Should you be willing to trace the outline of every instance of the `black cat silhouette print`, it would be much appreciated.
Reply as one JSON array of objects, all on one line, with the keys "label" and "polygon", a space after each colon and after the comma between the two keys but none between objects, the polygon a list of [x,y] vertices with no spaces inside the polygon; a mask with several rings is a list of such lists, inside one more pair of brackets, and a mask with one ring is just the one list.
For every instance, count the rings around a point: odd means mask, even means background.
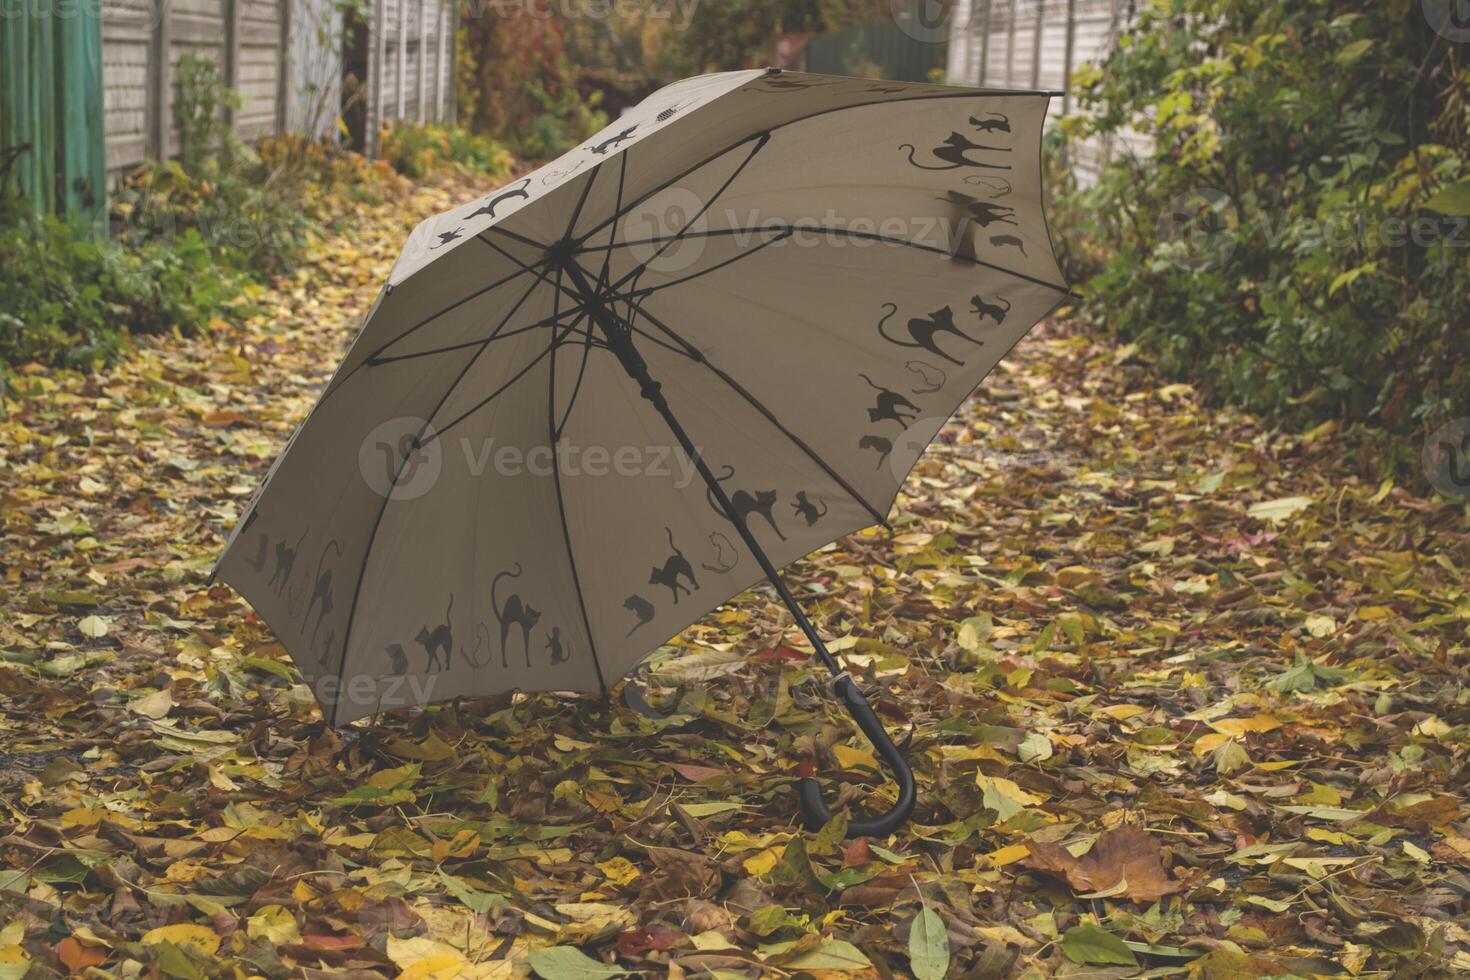
[{"label": "black cat silhouette print", "polygon": [[[516,690],[605,694],[653,650],[752,584],[768,578],[898,787],[882,815],[854,806],[848,833],[884,836],[905,820],[915,798],[912,773],[863,695],[883,682],[834,656],[785,586],[779,569],[846,534],[882,524],[916,458],[977,384],[1029,329],[1070,295],[1044,219],[1040,145],[1051,93],[973,89],[798,74],[773,70],[704,75],[666,87],[557,161],[417,226],[340,366],[240,517],[215,570],[253,605],[291,654],[333,726],[397,708]],[[815,778],[797,785],[805,822],[816,827],[830,816]]]}]

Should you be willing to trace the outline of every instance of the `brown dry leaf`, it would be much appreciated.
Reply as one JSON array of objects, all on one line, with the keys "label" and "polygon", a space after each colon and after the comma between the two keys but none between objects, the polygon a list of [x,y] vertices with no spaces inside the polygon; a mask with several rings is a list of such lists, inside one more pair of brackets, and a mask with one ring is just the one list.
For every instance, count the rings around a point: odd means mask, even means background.
[{"label": "brown dry leaf", "polygon": [[1116,829],[1103,831],[1091,849],[1080,857],[1074,856],[1060,844],[1031,842],[1026,845],[1032,853],[1021,862],[1025,867],[1064,878],[1081,897],[1125,897],[1135,902],[1149,903],[1184,890],[1186,884],[1171,877],[1161,864],[1161,847],[1158,841],[1144,829],[1135,825],[1126,825]]}]

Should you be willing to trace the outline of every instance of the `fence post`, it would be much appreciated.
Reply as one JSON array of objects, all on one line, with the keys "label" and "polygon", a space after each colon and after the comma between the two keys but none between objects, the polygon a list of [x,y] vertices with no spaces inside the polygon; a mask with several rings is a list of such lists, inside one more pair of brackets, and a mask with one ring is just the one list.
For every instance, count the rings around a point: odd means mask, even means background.
[{"label": "fence post", "polygon": [[56,61],[59,91],[55,115],[60,152],[58,159],[58,210],[71,220],[84,225],[94,223],[105,211],[106,184],[105,141],[103,110],[102,37],[100,18],[87,12],[73,13],[56,17]]},{"label": "fence post", "polygon": [[1061,87],[1063,91],[1062,112],[1064,116],[1070,113],[1072,101],[1070,83],[1074,65],[1076,37],[1076,0],[1067,0],[1063,83]]},{"label": "fence post", "polygon": [[418,19],[417,76],[416,118],[420,123],[428,121],[427,78],[428,48],[428,0],[417,0],[419,15]]},{"label": "fence post", "polygon": [[171,0],[155,0],[153,5],[154,15],[147,51],[147,87],[145,101],[145,124],[147,131],[147,153],[155,160],[167,160],[171,154],[172,104],[171,37]]},{"label": "fence post", "polygon": [[[221,72],[223,85],[230,90],[239,90],[240,38],[240,0],[222,0],[222,11],[224,31]],[[232,132],[236,129],[238,113],[234,106],[226,105],[223,110],[225,123]]]},{"label": "fence post", "polygon": [[982,87],[986,86],[989,67],[992,4],[993,0],[982,0],[983,19],[982,28],[980,69],[977,81],[978,85]]},{"label": "fence post", "polygon": [[296,0],[279,0],[280,18],[279,45],[279,56],[276,87],[275,122],[275,132],[278,137],[285,135],[289,128],[290,97],[292,82],[292,56],[294,9]]},{"label": "fence post", "polygon": [[395,40],[396,48],[396,70],[395,75],[396,103],[395,120],[402,120],[406,113],[406,67],[407,5],[410,0],[397,0],[397,27]]},{"label": "fence post", "polygon": [[1036,19],[1033,36],[1030,89],[1040,90],[1041,70],[1042,38],[1045,31],[1045,0],[1037,0]]}]

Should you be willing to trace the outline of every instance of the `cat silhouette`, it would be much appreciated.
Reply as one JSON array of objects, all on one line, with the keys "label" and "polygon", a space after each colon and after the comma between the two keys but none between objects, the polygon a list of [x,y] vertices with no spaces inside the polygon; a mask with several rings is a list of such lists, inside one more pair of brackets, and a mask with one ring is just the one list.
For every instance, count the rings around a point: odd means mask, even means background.
[{"label": "cat silhouette", "polygon": [[401,644],[395,643],[387,645],[386,649],[390,662],[390,668],[389,673],[393,675],[405,675],[408,670],[408,658]]},{"label": "cat silhouette", "polygon": [[623,607],[634,614],[637,621],[626,635],[630,636],[639,629],[653,620],[656,613],[654,606],[645,599],[637,595],[631,595],[623,602]]},{"label": "cat silhouette", "polygon": [[889,439],[873,434],[862,436],[859,442],[859,449],[870,449],[878,452],[879,456],[878,468],[882,466],[893,449],[893,444]]},{"label": "cat silhouette", "polygon": [[[1445,453],[1447,474],[1458,489],[1470,488],[1470,433],[1462,439],[1458,448],[1448,440],[1440,439],[1436,448]],[[1460,469],[1463,461],[1466,468]]]},{"label": "cat silhouette", "polygon": [[969,122],[978,130],[987,134],[997,132],[1011,133],[1010,121],[1006,115],[1001,113],[989,112],[987,116],[992,117],[984,120],[974,116],[970,117]]},{"label": "cat silhouette", "polygon": [[569,651],[564,649],[560,634],[559,627],[553,627],[550,632],[547,647],[551,654],[550,661],[551,665],[555,666],[567,661],[569,657]]},{"label": "cat silhouette", "polygon": [[528,190],[531,180],[528,176],[516,182],[522,186],[504,190],[492,197],[488,202],[469,214],[467,218],[471,219],[485,215],[495,219],[498,207],[506,201],[513,199],[529,199],[530,195]]},{"label": "cat silhouette", "polygon": [[[715,551],[715,564],[702,562],[701,567],[706,570],[718,574],[723,574],[731,570],[738,564],[739,554],[732,542],[723,533],[714,532],[709,535],[709,540]],[[730,557],[726,558],[727,551]]]},{"label": "cat silhouette", "polygon": [[435,250],[443,247],[453,241],[460,239],[462,237],[463,227],[458,227],[450,231],[437,234],[439,240],[438,244],[429,246],[429,250]]},{"label": "cat silhouette", "polygon": [[275,544],[275,562],[272,574],[268,582],[268,587],[273,587],[276,595],[280,597],[290,580],[294,571],[294,562],[308,531],[304,530],[294,547],[290,546],[284,540]]},{"label": "cat silhouette", "polygon": [[514,567],[514,572],[507,571],[499,573],[492,582],[491,593],[492,610],[500,626],[500,642],[503,668],[508,669],[507,642],[512,626],[519,626],[522,632],[526,663],[527,668],[531,666],[530,643],[530,633],[539,621],[540,613],[522,600],[519,594],[511,594],[502,606],[496,598],[498,586],[502,578],[519,578],[523,571],[518,562]]},{"label": "cat silhouette", "polygon": [[[734,514],[725,515],[711,488],[707,495],[711,507],[722,517],[732,517],[737,522],[748,527],[751,514],[757,514],[763,518],[782,541],[787,540],[775,521],[772,513],[778,497],[775,490],[756,491],[754,495],[744,490],[738,490],[729,496],[730,501]],[[733,477],[735,472],[733,467],[725,466],[726,474],[716,480],[721,483]]]},{"label": "cat silhouette", "polygon": [[443,623],[432,628],[425,626],[421,628],[415,639],[424,650],[426,658],[425,674],[450,669],[453,644],[450,620],[455,595],[450,594]]},{"label": "cat silhouette", "polygon": [[[670,547],[675,553],[665,561],[662,567],[653,567],[651,574],[649,585],[666,585],[671,591],[674,604],[678,605],[680,588],[686,593],[692,595],[692,591],[699,588],[692,566],[675,544],[671,529],[666,527]],[[683,586],[680,577],[689,579],[690,586]]]},{"label": "cat silhouette", "polygon": [[931,314],[929,319],[915,318],[909,320],[907,326],[911,341],[905,341],[888,334],[885,329],[886,322],[899,312],[896,304],[887,303],[883,306],[888,312],[878,324],[878,332],[888,341],[898,346],[923,349],[955,365],[963,366],[964,362],[945,353],[938,345],[935,339],[936,333],[952,334],[977,345],[982,346],[983,342],[970,337],[957,328],[953,321],[953,309],[948,305]]},{"label": "cat silhouette", "polygon": [[860,377],[871,387],[878,392],[876,407],[868,409],[869,418],[872,423],[888,420],[896,421],[903,427],[918,417],[919,408],[902,395],[875,383],[865,374],[859,373]]},{"label": "cat silhouette", "polygon": [[306,624],[310,619],[313,608],[318,609],[318,614],[316,624],[312,631],[312,642],[314,643],[323,621],[333,610],[332,580],[332,569],[325,566],[327,551],[335,550],[338,558],[342,557],[343,552],[339,542],[332,538],[323,548],[318,562],[315,588],[302,619],[302,628],[305,629]]},{"label": "cat silhouette", "polygon": [[926,165],[917,161],[916,157],[917,149],[913,144],[901,144],[899,150],[909,150],[909,162],[918,169],[933,171],[947,171],[965,168],[976,168],[998,170],[1012,170],[1010,165],[997,164],[971,159],[967,154],[977,151],[998,152],[1010,152],[1010,148],[975,144],[960,132],[952,132],[942,145],[933,148],[932,153],[935,158],[945,162],[943,166]]},{"label": "cat silhouette", "polygon": [[981,295],[978,294],[972,297],[972,310],[982,321],[987,317],[993,319],[997,326],[1002,325],[1011,308],[1011,303],[1004,297],[998,297],[997,303],[993,304],[986,302]]},{"label": "cat silhouette", "polygon": [[983,228],[987,228],[992,224],[1000,224],[1017,225],[1014,215],[1014,208],[989,201],[983,201],[970,196],[950,191],[945,197],[936,199],[965,207],[969,218]]},{"label": "cat silhouette", "polygon": [[1023,256],[1029,258],[1022,239],[1013,235],[995,235],[990,238],[991,245],[995,247],[1003,247],[1008,246],[1017,248]]},{"label": "cat silhouette", "polygon": [[931,393],[941,390],[947,381],[947,375],[943,370],[920,360],[911,360],[906,363],[906,368],[918,377],[921,385],[910,390],[914,394],[924,394]]},{"label": "cat silhouette", "polygon": [[638,128],[638,124],[634,124],[599,144],[589,147],[592,153],[598,155],[606,155],[610,149],[617,147],[630,139]]},{"label": "cat silhouette", "polygon": [[268,539],[265,534],[258,535],[258,547],[256,555],[252,559],[247,559],[247,563],[257,574],[263,574],[266,566],[268,553]]},{"label": "cat silhouette", "polygon": [[817,498],[823,508],[818,512],[816,505],[810,500],[806,491],[802,490],[797,493],[796,502],[792,505],[796,514],[804,519],[808,527],[814,526],[818,521],[828,513],[828,508],[824,499]]}]

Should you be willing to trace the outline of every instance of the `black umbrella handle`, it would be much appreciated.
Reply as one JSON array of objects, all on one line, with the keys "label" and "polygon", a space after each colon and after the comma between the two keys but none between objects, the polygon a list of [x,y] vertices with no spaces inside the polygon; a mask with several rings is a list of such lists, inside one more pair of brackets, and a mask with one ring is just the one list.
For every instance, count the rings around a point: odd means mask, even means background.
[{"label": "black umbrella handle", "polygon": [[[898,829],[910,816],[916,803],[915,779],[910,767],[850,674],[843,672],[834,680],[833,688],[892,774],[899,788],[898,800],[887,813],[873,819],[849,821],[845,835],[850,838],[863,837],[885,838]],[[818,831],[834,817],[823,801],[819,782],[812,778],[803,778],[798,781],[797,791],[803,812],[806,830]]]}]

